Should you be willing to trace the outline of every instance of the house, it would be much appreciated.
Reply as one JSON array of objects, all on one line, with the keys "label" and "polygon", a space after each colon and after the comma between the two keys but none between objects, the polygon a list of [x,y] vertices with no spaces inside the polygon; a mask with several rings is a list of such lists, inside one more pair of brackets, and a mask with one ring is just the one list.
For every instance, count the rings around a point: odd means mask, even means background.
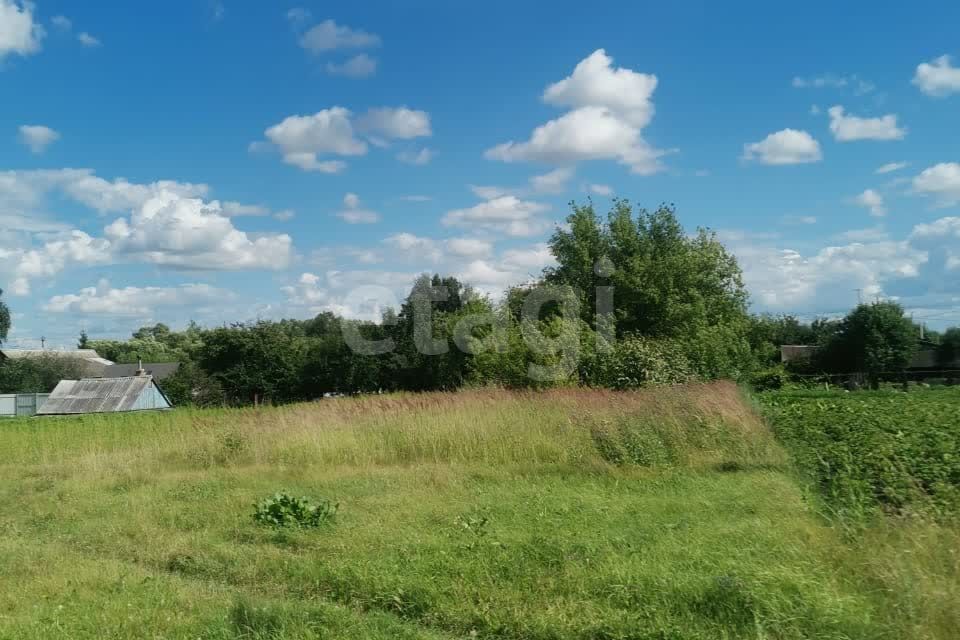
[{"label": "house", "polygon": [[0,349],[0,363],[6,360],[13,360],[35,358],[61,358],[75,360],[81,364],[84,376],[97,377],[102,376],[107,367],[113,365],[112,361],[102,358],[94,349],[63,350],[30,349]]},{"label": "house", "polygon": [[152,376],[145,374],[119,378],[90,378],[78,380],[62,380],[37,411],[37,416],[124,412],[171,409],[172,405],[157,384]]},{"label": "house", "polygon": [[102,376],[105,378],[118,378],[136,376],[138,369],[142,369],[147,375],[151,375],[157,381],[161,381],[175,374],[178,370],[180,365],[176,362],[169,363],[153,363],[131,364],[113,364],[106,367]]}]

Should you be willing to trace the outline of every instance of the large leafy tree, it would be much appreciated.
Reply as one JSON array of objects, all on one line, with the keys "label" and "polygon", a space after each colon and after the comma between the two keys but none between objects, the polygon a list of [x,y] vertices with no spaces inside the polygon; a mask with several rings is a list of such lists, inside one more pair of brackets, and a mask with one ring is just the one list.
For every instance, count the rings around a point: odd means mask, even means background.
[{"label": "large leafy tree", "polygon": [[550,246],[558,264],[546,272],[547,282],[573,286],[580,296],[583,319],[595,327],[599,287],[613,287],[613,303],[618,335],[633,334],[655,337],[686,338],[709,326],[737,324],[747,331],[747,296],[739,266],[712,232],[701,229],[692,237],[685,232],[672,206],[663,205],[651,213],[643,209],[635,210],[627,200],[617,200],[605,223],[601,220],[591,203],[580,205],[575,203],[566,228],[558,228],[550,240]]},{"label": "large leafy tree", "polygon": [[912,322],[905,314],[902,306],[895,302],[883,301],[858,306],[845,317],[832,336],[827,339],[822,355],[826,369],[841,372],[858,372],[867,374],[872,385],[876,386],[881,373],[893,373],[903,371],[909,364],[917,349],[917,333]]},{"label": "large leafy tree", "polygon": [[11,322],[11,318],[9,310],[7,306],[2,299],[3,290],[0,288],[0,346],[7,338]]}]

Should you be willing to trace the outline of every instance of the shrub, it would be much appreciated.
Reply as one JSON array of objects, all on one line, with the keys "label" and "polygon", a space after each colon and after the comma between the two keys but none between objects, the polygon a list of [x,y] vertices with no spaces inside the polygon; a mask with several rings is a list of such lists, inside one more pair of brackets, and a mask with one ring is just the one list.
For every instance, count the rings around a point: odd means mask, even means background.
[{"label": "shrub", "polygon": [[754,373],[750,376],[750,383],[753,388],[758,391],[769,391],[781,389],[791,381],[790,375],[782,365],[770,368],[761,370]]},{"label": "shrub", "polygon": [[586,382],[592,385],[617,389],[629,389],[661,384],[677,384],[695,380],[696,376],[682,348],[675,342],[668,340],[660,340],[637,336],[631,336],[618,341],[612,348],[612,353],[605,354],[599,353],[585,366],[583,376]]},{"label": "shrub", "polygon": [[304,527],[317,527],[332,520],[336,514],[339,505],[326,500],[313,504],[308,497],[297,498],[286,492],[281,491],[255,505],[254,519],[257,523],[277,527],[299,526]]}]

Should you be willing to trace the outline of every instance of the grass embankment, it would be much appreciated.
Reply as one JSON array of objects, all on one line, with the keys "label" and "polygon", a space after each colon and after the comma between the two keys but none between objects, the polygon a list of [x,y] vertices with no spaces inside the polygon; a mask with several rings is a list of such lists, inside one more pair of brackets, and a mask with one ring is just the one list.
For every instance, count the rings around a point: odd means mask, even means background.
[{"label": "grass embankment", "polygon": [[[276,409],[169,413],[0,422],[0,575],[0,638],[551,638],[839,638],[945,637],[935,625],[919,628],[896,611],[905,599],[875,586],[889,565],[874,566],[818,512],[819,505],[797,481],[785,452],[731,384],[621,394],[581,391],[528,394],[489,392],[346,399]],[[281,489],[341,503],[334,523],[315,529],[269,529],[252,521],[253,502]]]}]

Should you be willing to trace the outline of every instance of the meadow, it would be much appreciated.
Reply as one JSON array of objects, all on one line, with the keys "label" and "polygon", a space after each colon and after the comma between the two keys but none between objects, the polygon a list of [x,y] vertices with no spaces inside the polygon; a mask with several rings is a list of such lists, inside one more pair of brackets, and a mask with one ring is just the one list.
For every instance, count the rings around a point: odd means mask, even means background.
[{"label": "meadow", "polygon": [[[910,476],[929,483],[893,503],[855,493],[866,507],[854,510],[846,491],[830,492],[812,453],[828,418],[808,435],[798,426],[822,403],[845,403],[849,399],[765,395],[754,403],[731,383],[617,392],[572,389],[533,393],[492,390],[336,399],[277,408],[206,410],[0,422],[0,570],[0,638],[120,638],[288,639],[313,638],[692,639],[741,638],[949,638],[959,626],[960,531],[951,517],[950,473],[909,469]],[[275,527],[254,520],[255,504],[279,491],[337,504],[336,514],[316,527]],[[955,418],[956,395],[929,397],[932,426]],[[921,440],[910,444],[930,453],[929,460],[953,450]],[[860,492],[873,475],[845,467]],[[957,441],[959,419],[937,439]]]}]

